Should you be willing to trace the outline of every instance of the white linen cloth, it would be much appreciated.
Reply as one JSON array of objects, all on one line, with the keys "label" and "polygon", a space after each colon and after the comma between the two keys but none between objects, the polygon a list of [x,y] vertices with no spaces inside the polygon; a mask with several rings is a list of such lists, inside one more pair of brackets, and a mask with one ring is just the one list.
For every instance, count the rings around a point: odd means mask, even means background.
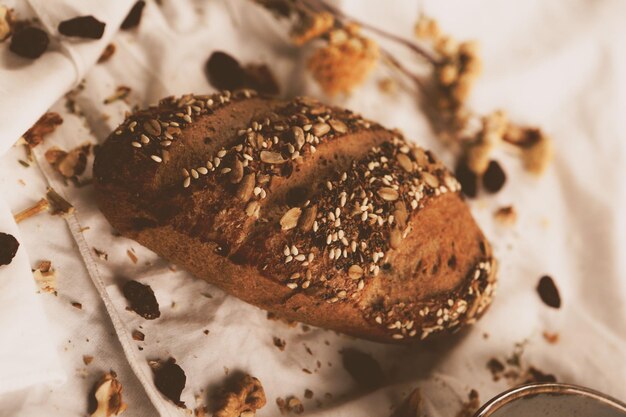
[{"label": "white linen cloth", "polygon": [[[9,51],[7,40],[0,49],[0,152],[0,156],[56,101],[72,87],[80,81],[86,72],[95,62],[134,2],[127,0],[116,3],[76,0],[61,3],[42,0],[31,0],[27,2],[7,1],[4,5],[14,8],[19,19],[36,18],[41,22],[41,27],[50,34],[51,43],[48,51],[35,61],[22,58]],[[58,383],[64,379],[57,354],[57,344],[50,337],[48,329],[49,325],[42,312],[42,307],[36,295],[26,248],[22,246],[18,258],[8,267],[0,269],[0,288],[4,302],[0,303],[0,333],[2,340],[0,351],[0,394],[38,383]],[[97,41],[76,40],[60,37],[57,29],[59,22],[68,18],[93,13],[107,24],[103,38]],[[5,202],[0,200],[0,227],[17,230]]]},{"label": "white linen cloth", "polygon": [[[258,415],[277,415],[275,398],[296,395],[302,399],[307,415],[331,416],[386,415],[413,387],[421,386],[429,417],[455,415],[470,388],[476,388],[484,401],[507,387],[505,380],[494,382],[484,364],[491,358],[509,356],[515,343],[526,341],[525,360],[567,382],[583,384],[624,399],[626,371],[626,259],[625,186],[626,131],[621,113],[626,109],[626,55],[622,47],[626,32],[620,19],[626,11],[626,4],[617,1],[560,3],[450,0],[426,3],[426,10],[459,38],[477,38],[483,45],[484,73],[472,99],[477,109],[487,112],[501,105],[517,120],[540,125],[555,138],[556,160],[543,178],[536,179],[523,172],[517,159],[507,154],[498,155],[510,177],[503,192],[470,203],[474,213],[493,245],[500,263],[500,287],[492,309],[473,328],[448,341],[430,342],[417,349],[387,346],[354,339],[319,329],[305,330],[266,320],[265,313],[181,272],[130,240],[112,236],[110,227],[95,206],[91,187],[65,186],[45,162],[40,163],[45,178],[78,209],[68,222],[80,253],[111,318],[128,363],[138,378],[120,375],[124,388],[135,393],[139,383],[148,396],[133,395],[125,415],[146,416],[155,413],[147,398],[162,416],[185,415],[155,391],[147,359],[175,357],[188,376],[182,399],[191,407],[224,379],[224,368],[252,373],[263,382],[269,403]],[[283,30],[270,16],[244,1],[163,1],[162,7],[148,2],[139,31],[119,33],[114,40],[118,50],[108,63],[96,66],[86,74],[85,90],[77,98],[88,122],[65,112],[62,100],[53,106],[66,120],[35,152],[39,158],[51,145],[69,149],[86,142],[100,143],[133,105],[145,106],[169,94],[211,91],[202,72],[204,62],[213,50],[227,50],[244,62],[265,61],[274,69],[286,95],[320,93],[303,69],[300,51],[287,43]],[[362,89],[336,102],[392,127],[400,127],[410,137],[446,158],[446,153],[427,130],[409,90],[390,97],[377,92],[376,81],[387,73],[381,67]],[[417,12],[414,2],[351,1],[342,2],[343,9],[379,26],[409,37]],[[356,348],[372,355],[381,364],[385,377],[380,389],[362,391],[341,366],[341,349]],[[130,278],[152,285],[161,306],[161,318],[148,322],[126,310],[119,284]],[[553,275],[564,301],[561,310],[550,310],[538,298],[534,288],[541,274]],[[68,399],[67,415],[81,415],[84,398],[71,399],[61,386],[48,396],[24,394],[29,405],[45,411],[45,401]],[[520,215],[516,226],[509,229],[494,224],[491,213],[502,204],[514,204]],[[77,267],[59,291],[74,292],[74,285],[86,289],[86,271]],[[129,101],[103,105],[103,100],[121,84],[133,87]],[[67,310],[63,316],[67,327],[84,322],[85,318]],[[551,346],[541,337],[544,331],[559,332],[561,341]],[[133,342],[129,334],[141,326],[146,342]],[[272,343],[273,335],[287,340],[285,352],[279,351]],[[102,319],[102,307],[88,312],[91,324]],[[93,247],[108,252],[108,260],[93,258]],[[312,401],[303,399],[305,388],[315,392]],[[129,249],[137,255],[137,265],[128,258]]]},{"label": "white linen cloth", "polygon": [[[42,306],[36,298],[37,288],[30,272],[30,265],[24,245],[22,243],[12,262],[8,265],[0,267],[0,354],[0,394],[18,390],[38,383],[47,382],[60,384],[64,382],[65,375],[56,351],[57,341],[53,339]],[[11,234],[20,242],[22,241],[19,231],[4,201],[0,199],[0,232]]]}]

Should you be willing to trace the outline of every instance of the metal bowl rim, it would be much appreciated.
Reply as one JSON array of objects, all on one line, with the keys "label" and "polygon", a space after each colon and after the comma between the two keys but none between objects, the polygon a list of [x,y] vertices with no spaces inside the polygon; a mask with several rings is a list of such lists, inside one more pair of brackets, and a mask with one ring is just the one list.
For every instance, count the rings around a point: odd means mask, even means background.
[{"label": "metal bowl rim", "polygon": [[494,397],[481,407],[473,417],[488,417],[505,405],[513,401],[526,396],[540,394],[569,394],[582,396],[595,399],[606,405],[608,405],[617,410],[626,413],[626,404],[607,395],[589,388],[571,384],[551,383],[531,383],[510,389]]}]

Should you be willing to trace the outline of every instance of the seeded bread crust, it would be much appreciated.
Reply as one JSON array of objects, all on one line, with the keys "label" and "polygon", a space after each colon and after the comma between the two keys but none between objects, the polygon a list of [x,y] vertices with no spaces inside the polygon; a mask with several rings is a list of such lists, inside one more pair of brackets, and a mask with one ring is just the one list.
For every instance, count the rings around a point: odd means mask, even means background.
[{"label": "seeded bread crust", "polygon": [[454,331],[475,321],[488,307],[495,289],[495,262],[488,244],[459,194],[460,184],[432,154],[406,141],[401,134],[384,128],[349,111],[325,105],[305,97],[288,102],[264,98],[247,89],[208,96],[190,95],[162,100],[157,106],[131,114],[97,151],[94,172],[99,207],[116,230],[237,297],[283,317],[382,342],[409,343],[442,331]]}]

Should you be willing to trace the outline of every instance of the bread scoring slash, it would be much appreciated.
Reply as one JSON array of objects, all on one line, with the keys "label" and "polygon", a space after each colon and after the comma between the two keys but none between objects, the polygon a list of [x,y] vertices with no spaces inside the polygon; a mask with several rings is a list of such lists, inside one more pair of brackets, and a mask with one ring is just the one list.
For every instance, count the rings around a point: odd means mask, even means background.
[{"label": "bread scoring slash", "polygon": [[265,98],[248,89],[211,95],[190,95],[164,98],[157,106],[133,113],[115,130],[97,152],[94,169],[97,197],[101,210],[115,229],[240,299],[287,318],[381,342],[410,343],[444,331],[451,332],[475,321],[488,308],[495,290],[495,264],[491,249],[460,195],[460,184],[433,154],[405,140],[399,132],[389,130],[352,112],[303,97],[288,101]]}]

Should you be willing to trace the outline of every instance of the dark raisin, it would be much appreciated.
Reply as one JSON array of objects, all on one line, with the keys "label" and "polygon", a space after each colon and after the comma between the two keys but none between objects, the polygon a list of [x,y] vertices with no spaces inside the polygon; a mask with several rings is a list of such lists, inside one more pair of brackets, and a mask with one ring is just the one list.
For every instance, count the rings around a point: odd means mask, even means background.
[{"label": "dark raisin", "polygon": [[552,278],[546,275],[541,278],[537,286],[537,291],[541,299],[544,303],[550,307],[555,308],[560,308],[561,304],[561,299],[557,288]]},{"label": "dark raisin", "polygon": [[142,13],[145,6],[145,1],[141,0],[136,2],[125,19],[121,25],[121,28],[125,30],[131,29],[137,27],[140,23],[142,17]]},{"label": "dark raisin", "polygon": [[506,179],[506,175],[500,164],[496,160],[491,160],[489,165],[483,177],[483,185],[486,190],[493,193],[498,192],[504,186]]},{"label": "dark raisin", "polygon": [[12,37],[10,46],[10,50],[16,54],[24,58],[35,59],[41,56],[46,50],[49,44],[49,39],[47,33],[41,29],[31,26],[27,26],[17,30]]},{"label": "dark raisin", "polygon": [[157,319],[160,315],[159,305],[154,293],[154,292],[149,285],[145,285],[133,280],[126,282],[123,288],[123,294],[130,304],[129,308],[141,316],[148,320]]},{"label": "dark raisin", "polygon": [[471,171],[467,165],[465,160],[460,160],[456,167],[455,174],[457,179],[461,185],[463,194],[471,198],[476,197],[478,189],[478,177]]},{"label": "dark raisin", "polygon": [[211,54],[205,65],[205,72],[211,85],[217,89],[222,90],[234,90],[242,87],[245,79],[245,72],[237,60],[225,52],[218,51]]},{"label": "dark raisin", "polygon": [[174,362],[176,362],[174,358],[169,358],[167,362],[158,364],[153,369],[155,386],[164,396],[180,407],[184,407],[186,404],[179,399],[186,384],[186,377],[185,373],[181,367]]},{"label": "dark raisin", "polygon": [[83,16],[77,17],[63,21],[59,24],[58,29],[60,33],[66,36],[93,39],[100,39],[103,35],[106,24],[89,15],[90,16]]},{"label": "dark raisin", "polygon": [[11,234],[0,233],[0,266],[7,265],[11,263],[18,250],[19,246],[19,242]]}]

